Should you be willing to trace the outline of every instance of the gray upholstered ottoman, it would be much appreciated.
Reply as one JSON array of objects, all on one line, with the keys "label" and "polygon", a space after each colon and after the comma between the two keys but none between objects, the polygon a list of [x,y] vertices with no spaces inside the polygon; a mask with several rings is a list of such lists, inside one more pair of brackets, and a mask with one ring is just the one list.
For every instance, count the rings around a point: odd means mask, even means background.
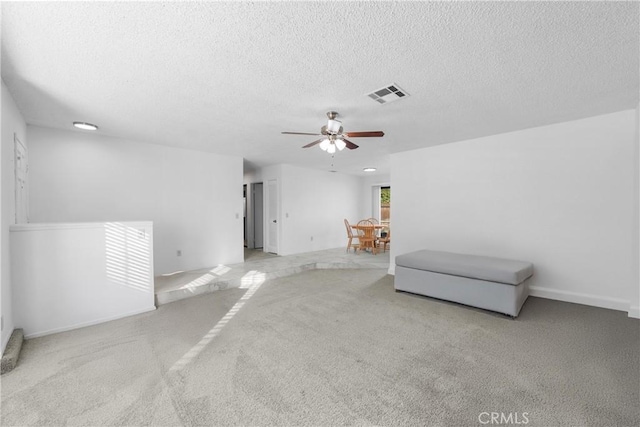
[{"label": "gray upholstered ottoman", "polygon": [[471,306],[494,311],[516,317],[528,296],[528,279],[533,275],[533,265],[527,262],[488,257],[427,250],[423,250],[396,256],[395,283],[395,290],[403,291],[460,303]]}]

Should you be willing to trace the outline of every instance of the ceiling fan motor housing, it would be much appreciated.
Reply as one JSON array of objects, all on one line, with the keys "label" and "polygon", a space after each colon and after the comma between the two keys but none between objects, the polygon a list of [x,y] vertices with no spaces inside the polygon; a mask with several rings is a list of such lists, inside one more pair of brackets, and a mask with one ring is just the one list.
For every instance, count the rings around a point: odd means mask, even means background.
[{"label": "ceiling fan motor housing", "polygon": [[325,128],[328,134],[333,135],[337,135],[342,133],[343,129],[340,121],[335,119],[338,115],[338,113],[334,111],[327,112],[327,117],[329,118],[328,123]]},{"label": "ceiling fan motor housing", "polygon": [[[343,128],[340,124],[338,130],[333,130],[329,129],[327,125],[325,125],[321,127],[321,134],[324,135],[341,135],[343,132]],[[339,123],[341,122],[336,122]]]}]

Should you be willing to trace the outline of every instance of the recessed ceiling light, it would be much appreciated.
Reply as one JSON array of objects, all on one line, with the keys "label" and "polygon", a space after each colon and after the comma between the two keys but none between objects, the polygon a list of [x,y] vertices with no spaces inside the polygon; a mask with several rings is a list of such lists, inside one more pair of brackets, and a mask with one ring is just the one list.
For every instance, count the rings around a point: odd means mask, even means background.
[{"label": "recessed ceiling light", "polygon": [[89,130],[94,131],[98,129],[98,126],[95,125],[90,123],[82,122],[73,122],[73,125],[77,128],[84,130]]},{"label": "recessed ceiling light", "polygon": [[372,172],[376,171],[376,168],[371,167],[367,167],[362,170],[365,172]]}]

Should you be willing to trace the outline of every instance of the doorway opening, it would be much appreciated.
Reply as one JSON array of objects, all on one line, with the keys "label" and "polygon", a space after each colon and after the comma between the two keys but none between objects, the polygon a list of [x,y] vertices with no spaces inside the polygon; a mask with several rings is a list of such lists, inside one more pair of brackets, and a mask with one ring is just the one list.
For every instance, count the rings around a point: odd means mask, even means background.
[{"label": "doorway opening", "polygon": [[264,245],[264,196],[263,183],[252,183],[243,185],[244,201],[244,214],[245,218],[244,225],[244,246],[248,249],[262,249]]},{"label": "doorway opening", "polygon": [[380,211],[379,213],[380,223],[388,228],[390,223],[391,199],[391,186],[383,186],[380,190]]},{"label": "doorway opening", "polygon": [[243,227],[243,237],[244,247],[246,248],[248,247],[248,243],[247,210],[247,186],[245,183],[243,186],[243,222],[244,220]]},{"label": "doorway opening", "polygon": [[268,180],[267,193],[267,197],[266,204],[267,202],[266,217],[267,227],[265,231],[267,236],[266,251],[274,254],[278,254],[278,228],[279,208],[278,185],[277,179]]},{"label": "doorway opening", "polygon": [[252,195],[253,231],[254,229],[253,238],[253,248],[257,249],[259,248],[263,248],[264,234],[264,198],[263,183],[252,184]]}]

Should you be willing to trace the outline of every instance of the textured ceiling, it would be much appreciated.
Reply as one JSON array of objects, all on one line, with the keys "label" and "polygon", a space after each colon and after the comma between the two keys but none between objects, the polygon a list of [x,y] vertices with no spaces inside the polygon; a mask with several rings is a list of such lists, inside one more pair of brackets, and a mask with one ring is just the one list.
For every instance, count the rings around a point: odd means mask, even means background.
[{"label": "textured ceiling", "polygon": [[[346,130],[384,130],[386,137],[354,139],[361,149],[336,153],[334,169],[359,176],[364,166],[375,166],[387,174],[390,153],[575,119],[634,107],[638,104],[639,37],[638,2],[206,2],[153,3],[90,2],[2,2],[2,76],[28,123],[70,130],[72,120],[96,123],[104,135],[245,157],[250,166],[282,163],[331,170],[331,157],[317,148],[300,149],[315,137],[280,135],[281,131],[316,132],[326,121],[325,111],[338,110]],[[392,83],[400,85],[411,96],[387,105],[377,104],[365,94]]]}]

